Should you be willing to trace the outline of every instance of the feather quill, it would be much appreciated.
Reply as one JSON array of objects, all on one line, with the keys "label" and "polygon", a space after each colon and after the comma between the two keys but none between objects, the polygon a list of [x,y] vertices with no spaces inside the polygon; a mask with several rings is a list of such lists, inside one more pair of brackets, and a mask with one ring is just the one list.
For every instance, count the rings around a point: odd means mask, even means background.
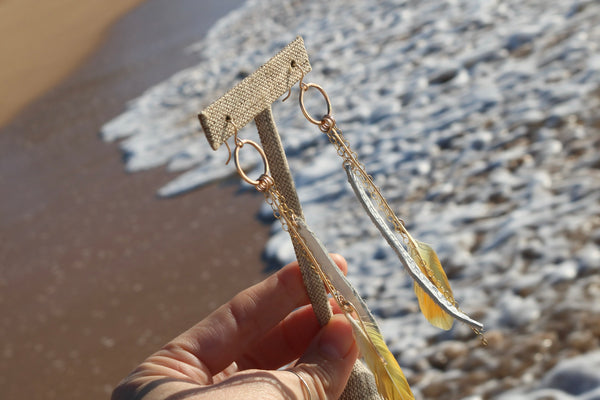
[{"label": "feather quill", "polygon": [[428,245],[414,240],[406,230],[403,231],[409,251],[402,245],[403,239],[396,230],[392,229],[371,198],[364,187],[356,176],[351,163],[343,163],[348,179],[359,201],[373,222],[390,246],[395,252],[408,273],[415,282],[414,287],[422,311],[427,320],[435,326],[448,330],[452,325],[452,318],[459,320],[479,331],[483,329],[483,325],[465,314],[457,308],[445,273],[434,250]]},{"label": "feather quill", "polygon": [[[356,339],[363,358],[371,371],[374,375],[379,393],[387,400],[409,400],[414,398],[407,381],[395,358],[387,347],[376,321],[364,301],[344,276],[330,257],[328,252],[312,231],[308,227],[302,219],[296,219],[295,229],[316,262],[317,266],[337,293],[332,293],[335,300],[340,302],[338,295],[351,304],[358,317],[358,321],[349,313],[345,311],[345,315],[352,324]],[[343,304],[339,304],[343,311],[347,307]]]}]

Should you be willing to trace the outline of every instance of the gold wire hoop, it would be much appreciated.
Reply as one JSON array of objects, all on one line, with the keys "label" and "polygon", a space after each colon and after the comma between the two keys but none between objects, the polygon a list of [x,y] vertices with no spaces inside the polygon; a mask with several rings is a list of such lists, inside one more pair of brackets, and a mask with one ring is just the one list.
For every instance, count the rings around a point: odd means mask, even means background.
[{"label": "gold wire hoop", "polygon": [[321,125],[322,121],[317,119],[313,118],[310,114],[306,109],[304,102],[304,94],[309,88],[314,88],[320,92],[325,100],[327,107],[327,111],[326,116],[332,116],[332,106],[329,98],[327,94],[324,89],[320,86],[316,84],[312,83],[301,85],[300,89],[299,100],[301,110],[305,117],[312,123],[316,125]]},{"label": "gold wire hoop", "polygon": [[[270,179],[270,172],[269,167],[266,156],[262,148],[255,142],[251,140],[245,139],[238,139],[236,142],[236,146],[234,152],[234,161],[238,172],[241,178],[248,183],[258,188],[262,187],[264,185],[264,181],[268,176]],[[239,161],[239,151],[246,143],[253,147],[259,154],[263,162],[264,170],[263,174],[259,178],[258,180],[254,180],[248,177],[241,167]]]}]

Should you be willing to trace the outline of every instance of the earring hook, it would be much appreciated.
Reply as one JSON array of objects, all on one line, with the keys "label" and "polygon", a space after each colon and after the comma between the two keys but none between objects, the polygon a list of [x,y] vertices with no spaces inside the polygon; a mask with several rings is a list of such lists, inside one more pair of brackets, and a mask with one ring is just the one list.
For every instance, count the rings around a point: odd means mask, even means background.
[{"label": "earring hook", "polygon": [[[291,73],[293,68],[299,68],[302,74],[299,83],[299,85],[301,89],[307,85],[303,83],[304,76],[305,78],[305,73],[302,67],[294,60],[292,60],[289,67],[289,70]],[[284,102],[291,96],[292,92],[292,88],[290,86],[288,93],[284,99],[282,99],[282,102]]]},{"label": "earring hook", "polygon": [[[236,146],[237,147],[238,147],[240,140],[238,137],[238,129],[230,115],[226,115],[226,122],[232,125],[234,129],[234,142]],[[226,166],[231,161],[232,155],[232,151],[229,145],[227,140],[224,142],[228,150],[228,158],[225,164]]]}]

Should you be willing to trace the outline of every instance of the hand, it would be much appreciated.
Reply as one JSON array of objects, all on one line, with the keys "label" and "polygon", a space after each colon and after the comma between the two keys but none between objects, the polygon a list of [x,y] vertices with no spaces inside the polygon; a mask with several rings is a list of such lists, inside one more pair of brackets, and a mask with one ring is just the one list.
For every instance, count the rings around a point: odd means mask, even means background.
[{"label": "hand", "polygon": [[[206,318],[176,338],[137,367],[113,392],[112,400],[182,400],[221,399],[225,400],[250,399],[305,399],[338,399],[344,388],[358,354],[350,324],[343,315],[335,315],[326,326],[320,328],[308,298],[297,263],[291,263],[258,284],[241,292]],[[347,265],[343,257],[332,255],[337,265],[346,273]],[[283,370],[278,369],[295,361],[294,366]]]}]

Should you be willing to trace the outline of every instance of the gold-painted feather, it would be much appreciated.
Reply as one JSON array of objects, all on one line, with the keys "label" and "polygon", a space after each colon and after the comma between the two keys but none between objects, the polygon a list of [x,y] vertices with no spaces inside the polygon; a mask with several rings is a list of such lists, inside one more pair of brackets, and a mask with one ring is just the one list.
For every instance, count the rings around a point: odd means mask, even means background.
[{"label": "gold-painted feather", "polygon": [[376,321],[364,301],[340,271],[331,258],[323,245],[308,227],[303,220],[297,219],[294,224],[290,226],[290,232],[295,235],[307,251],[306,255],[315,267],[317,272],[345,315],[352,325],[360,352],[368,367],[374,375],[378,391],[386,400],[410,400],[414,398],[404,375],[394,356],[389,350],[381,333]]},{"label": "gold-painted feather", "polygon": [[414,288],[419,301],[421,310],[428,321],[434,325],[443,329],[450,329],[454,319],[464,322],[479,332],[483,327],[481,323],[472,319],[457,308],[447,277],[435,252],[429,245],[415,240],[396,216],[371,180],[357,163],[348,162],[343,165],[349,181],[359,201],[379,231],[397,255],[411,277],[414,281]]},{"label": "gold-painted feather", "polygon": [[[455,305],[455,302],[448,279],[436,253],[432,247],[422,242],[414,241],[414,247],[410,246],[410,254],[425,276],[430,280],[449,302]],[[426,319],[433,325],[445,330],[449,330],[453,324],[454,318],[447,313],[415,282],[414,285],[414,290],[417,296],[419,305],[422,312]]]},{"label": "gold-painted feather", "polygon": [[361,327],[357,321],[349,317],[354,329],[355,335],[362,357],[370,370],[372,371],[375,378],[378,391],[386,400],[407,400],[414,399],[414,397],[408,383],[400,367],[392,353],[389,350],[377,326],[370,324],[366,324],[366,330]]}]

